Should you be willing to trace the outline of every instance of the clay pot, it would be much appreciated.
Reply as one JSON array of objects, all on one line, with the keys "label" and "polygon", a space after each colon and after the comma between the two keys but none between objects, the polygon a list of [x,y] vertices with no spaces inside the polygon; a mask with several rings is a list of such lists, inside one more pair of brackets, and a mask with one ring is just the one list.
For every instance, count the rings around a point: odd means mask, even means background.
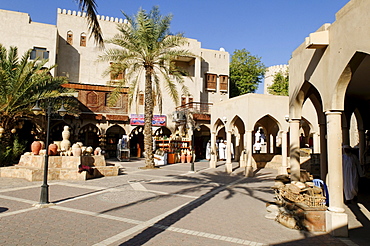
[{"label": "clay pot", "polygon": [[63,129],[62,136],[63,140],[62,140],[60,145],[61,149],[61,150],[65,150],[68,151],[70,149],[71,145],[70,141],[69,140],[70,135],[69,128],[68,126],[64,126],[64,131]]},{"label": "clay pot", "polygon": [[73,144],[72,147],[72,152],[73,156],[80,156],[82,155],[82,151],[81,147],[77,144]]},{"label": "clay pot", "polygon": [[191,163],[192,157],[193,156],[188,154],[186,157],[187,161],[187,163]]},{"label": "clay pot", "polygon": [[57,154],[58,146],[55,144],[50,144],[48,150],[48,155],[51,156],[56,156]]},{"label": "clay pot", "polygon": [[182,154],[180,157],[181,163],[185,163],[185,158],[186,158],[185,154]]},{"label": "clay pot", "polygon": [[39,155],[40,150],[41,150],[42,145],[41,142],[37,141],[34,141],[31,145],[31,152],[35,155]]}]

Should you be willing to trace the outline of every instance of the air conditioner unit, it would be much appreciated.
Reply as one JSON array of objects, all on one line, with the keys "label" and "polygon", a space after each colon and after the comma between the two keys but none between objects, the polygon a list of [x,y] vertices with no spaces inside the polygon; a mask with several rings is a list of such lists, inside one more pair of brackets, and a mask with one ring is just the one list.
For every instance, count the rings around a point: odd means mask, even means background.
[{"label": "air conditioner unit", "polygon": [[185,121],[186,119],[186,117],[185,112],[181,111],[175,111],[173,114],[173,122],[178,122]]}]

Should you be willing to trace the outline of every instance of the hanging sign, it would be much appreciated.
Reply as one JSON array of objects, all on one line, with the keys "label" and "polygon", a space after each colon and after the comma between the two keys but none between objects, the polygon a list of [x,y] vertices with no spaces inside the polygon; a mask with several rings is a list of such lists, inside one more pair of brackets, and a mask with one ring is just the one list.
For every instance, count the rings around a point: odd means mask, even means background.
[{"label": "hanging sign", "polygon": [[[144,125],[144,114],[131,114],[130,117],[130,125],[134,125],[136,126],[140,125],[140,126]],[[153,118],[152,122],[152,126],[166,126],[166,115],[154,115]]]}]

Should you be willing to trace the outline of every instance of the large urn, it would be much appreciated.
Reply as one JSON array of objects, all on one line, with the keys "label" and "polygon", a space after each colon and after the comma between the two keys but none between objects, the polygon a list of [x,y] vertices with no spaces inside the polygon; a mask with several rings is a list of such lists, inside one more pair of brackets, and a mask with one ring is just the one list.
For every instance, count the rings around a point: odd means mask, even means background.
[{"label": "large urn", "polygon": [[63,141],[62,139],[60,146],[61,144],[61,150],[66,151],[70,150],[71,144],[69,140],[70,134],[69,130],[69,126],[64,126],[64,131],[63,129],[62,135]]},{"label": "large urn", "polygon": [[187,162],[187,163],[191,163],[192,159],[192,155],[191,154],[187,154],[186,158]]},{"label": "large urn", "polygon": [[31,145],[31,150],[32,154],[37,155],[39,155],[39,153],[41,149],[42,145],[41,142],[37,141],[34,141]]}]

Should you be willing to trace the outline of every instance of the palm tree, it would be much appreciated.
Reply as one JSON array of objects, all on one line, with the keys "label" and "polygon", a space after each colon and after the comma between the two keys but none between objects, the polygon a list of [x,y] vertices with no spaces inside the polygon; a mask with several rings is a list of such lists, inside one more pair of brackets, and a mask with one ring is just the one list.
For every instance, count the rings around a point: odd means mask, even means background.
[{"label": "palm tree", "polygon": [[51,98],[60,96],[62,92],[68,91],[60,86],[66,82],[65,78],[54,78],[49,72],[55,67],[45,68],[44,66],[48,60],[40,60],[36,59],[32,61],[28,60],[31,50],[25,52],[21,58],[18,57],[18,49],[15,47],[10,47],[8,52],[0,43],[0,127],[4,131],[0,139],[0,146],[11,146],[12,137],[11,133],[11,129],[15,128],[23,118],[33,119],[34,116],[30,110],[37,100]]},{"label": "palm tree", "polygon": [[154,168],[153,155],[152,123],[154,104],[156,99],[160,112],[162,111],[162,97],[163,93],[167,93],[177,105],[179,98],[179,94],[176,84],[180,85],[182,94],[188,95],[188,89],[184,83],[183,72],[174,66],[174,61],[176,57],[183,56],[195,56],[187,50],[180,48],[186,41],[182,34],[170,35],[169,31],[172,15],[164,16],[160,15],[158,7],[154,7],[148,14],[145,10],[140,9],[136,15],[132,18],[123,13],[128,21],[127,24],[120,24],[118,27],[119,33],[105,42],[117,45],[119,47],[106,50],[104,55],[100,56],[101,60],[113,62],[114,66],[109,67],[110,72],[118,74],[121,71],[125,71],[124,79],[122,79],[112,96],[113,100],[117,97],[122,87],[129,87],[129,105],[138,98],[140,87],[140,81],[144,76],[144,94],[145,98],[144,105],[144,134],[145,168]]},{"label": "palm tree", "polygon": [[88,25],[91,32],[91,36],[94,36],[95,42],[100,45],[103,46],[103,41],[102,32],[97,17],[97,13],[96,9],[97,5],[96,6],[95,0],[79,0],[78,2],[79,6],[82,11],[86,11],[88,21]]}]

